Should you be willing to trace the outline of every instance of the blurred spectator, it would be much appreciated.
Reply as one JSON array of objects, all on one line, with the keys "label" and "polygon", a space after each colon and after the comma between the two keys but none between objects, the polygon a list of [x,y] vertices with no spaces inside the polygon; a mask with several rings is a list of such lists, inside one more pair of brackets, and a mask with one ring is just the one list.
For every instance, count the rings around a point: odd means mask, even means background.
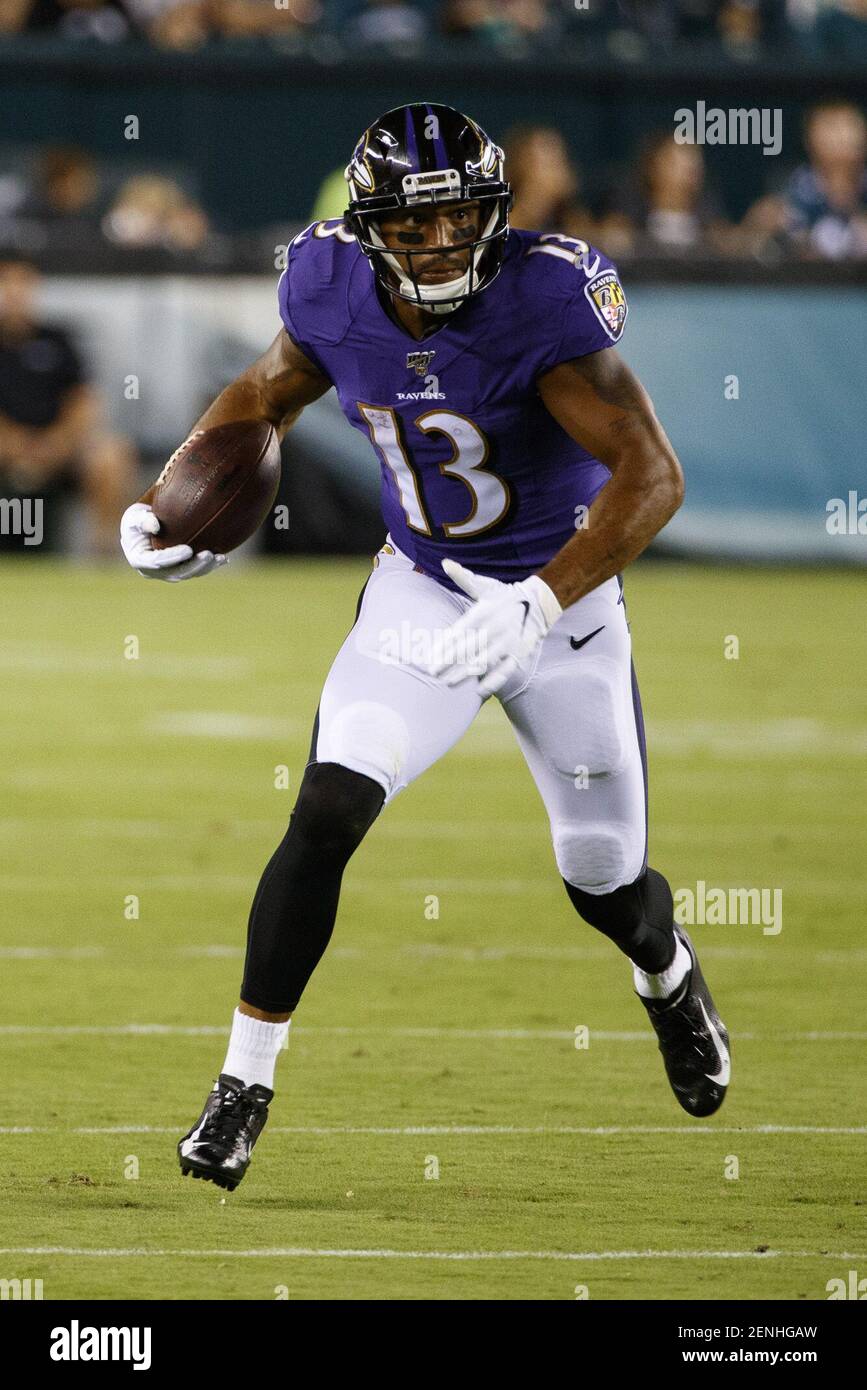
[{"label": "blurred spectator", "polygon": [[54,30],[69,39],[91,39],[109,43],[145,35],[158,47],[181,50],[196,49],[213,34],[242,38],[284,34],[315,25],[323,15],[323,0],[0,0],[0,33],[47,31]]},{"label": "blurred spectator", "polygon": [[107,240],[131,249],[160,248],[175,252],[192,252],[202,248],[208,238],[210,229],[206,214],[169,178],[152,174],[142,174],[127,180],[103,220],[102,229]]},{"label": "blurred spectator", "polygon": [[212,32],[230,38],[235,37],[246,38],[299,32],[312,25],[321,17],[322,5],[316,0],[280,0],[279,5],[273,0],[207,0],[203,7],[206,23]]},{"label": "blurred spectator", "polygon": [[169,50],[182,51],[194,50],[206,42],[209,35],[209,28],[205,0],[180,0],[168,5],[150,20],[147,30],[148,36],[155,46]]},{"label": "blurred spectator", "polygon": [[631,222],[632,232],[629,249],[658,254],[690,252],[727,254],[737,249],[737,232],[723,217],[716,201],[706,188],[705,167],[702,151],[697,145],[676,143],[671,133],[663,132],[650,137],[639,160],[637,197],[624,209],[628,219],[619,224],[623,233]]},{"label": "blurred spectator", "polygon": [[811,109],[805,120],[804,134],[808,163],[795,170],[781,195],[769,195],[753,205],[744,221],[744,232],[759,253],[774,245],[783,249],[795,249],[805,257],[832,259],[867,257],[867,122],[859,109],[848,102],[827,102]]},{"label": "blurred spectator", "polygon": [[831,0],[819,15],[817,28],[820,46],[823,52],[830,56],[864,60],[867,56],[867,0]]},{"label": "blurred spectator", "polygon": [[423,11],[407,0],[367,0],[366,9],[356,17],[349,27],[348,33],[351,38],[356,38],[366,45],[387,44],[419,44],[428,32],[427,18]]},{"label": "blurred spectator", "polygon": [[122,0],[2,0],[0,7],[0,32],[14,32],[56,30],[65,38],[76,40],[94,40],[105,43],[114,43],[128,38],[134,30],[135,26]]},{"label": "blurred spectator", "polygon": [[514,189],[515,199],[510,218],[512,225],[520,229],[561,232],[574,236],[588,236],[589,214],[576,202],[580,184],[578,172],[571,158],[563,136],[556,129],[542,126],[516,126],[506,133],[504,143],[506,176]]},{"label": "blurred spectator", "polygon": [[[809,4],[812,0],[617,0],[618,26],[622,31],[624,24],[659,48],[678,42],[708,46],[720,44],[735,57],[756,57],[762,45],[776,45],[786,34],[786,4]],[[800,15],[801,23],[815,23],[815,15],[808,19]]]},{"label": "blurred spectator", "polygon": [[98,205],[101,183],[96,161],[84,150],[70,146],[49,146],[40,153],[30,193],[21,210],[23,216],[32,217],[44,223],[74,225],[91,228],[98,223]]},{"label": "blurred spectator", "polygon": [[560,30],[561,10],[547,0],[446,0],[443,11],[443,28],[447,34],[464,37],[475,37],[496,43],[553,38]]},{"label": "blurred spectator", "polygon": [[[147,31],[149,38],[158,47],[175,50],[194,50],[215,35],[227,38],[249,39],[298,33],[315,25],[323,15],[322,0],[268,0],[167,0],[154,0],[162,11],[150,20]],[[133,0],[138,4],[149,0]]]},{"label": "blurred spectator", "polygon": [[[86,505],[91,548],[98,553],[114,554],[119,514],[135,491],[136,460],[128,440],[109,433],[103,422],[101,405],[68,333],[39,321],[35,305],[41,279],[35,267],[22,257],[0,255],[0,492],[4,497],[41,498],[44,504],[45,548],[58,545],[60,505],[65,492],[80,491]],[[21,537],[0,536],[0,546],[6,549],[24,549]]]},{"label": "blurred spectator", "polygon": [[762,6],[755,0],[729,0],[720,7],[717,17],[717,31],[725,48],[735,55],[748,57],[757,55],[763,38],[763,23]]}]

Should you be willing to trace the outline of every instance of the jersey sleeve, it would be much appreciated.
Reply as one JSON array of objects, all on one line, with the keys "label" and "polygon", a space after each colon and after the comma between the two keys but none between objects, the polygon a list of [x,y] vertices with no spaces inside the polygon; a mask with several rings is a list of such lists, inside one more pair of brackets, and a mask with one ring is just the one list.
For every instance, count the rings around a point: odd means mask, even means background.
[{"label": "jersey sleeve", "polygon": [[303,267],[294,266],[290,249],[287,265],[278,283],[278,303],[281,320],[285,329],[293,341],[304,354],[323,375],[329,375],[318,356],[313,343],[308,339],[313,335],[305,334],[305,315],[303,302],[297,292],[297,281],[303,273]]},{"label": "jersey sleeve", "polygon": [[332,373],[326,364],[333,360],[333,351],[344,339],[352,320],[353,312],[350,292],[354,268],[361,254],[354,236],[345,229],[340,218],[312,224],[297,236],[288,246],[286,268],[278,284],[278,306],[285,329],[301,350],[327,378],[332,379]]},{"label": "jersey sleeve", "polygon": [[[549,273],[548,290],[555,289],[559,312],[555,319],[552,315],[551,333],[541,366],[547,370],[562,362],[602,350],[618,343],[623,334],[628,311],[626,299],[616,266],[601,253],[583,243],[574,243],[567,249],[562,242],[538,243],[538,264],[543,261]],[[557,257],[551,265],[548,254]]]},{"label": "jersey sleeve", "polygon": [[335,257],[338,247],[329,222],[314,222],[289,243],[286,266],[276,288],[276,300],[286,332],[324,376],[331,379],[331,374],[322,362],[322,351],[342,336],[344,315],[341,310],[345,299],[342,282],[345,269]]}]

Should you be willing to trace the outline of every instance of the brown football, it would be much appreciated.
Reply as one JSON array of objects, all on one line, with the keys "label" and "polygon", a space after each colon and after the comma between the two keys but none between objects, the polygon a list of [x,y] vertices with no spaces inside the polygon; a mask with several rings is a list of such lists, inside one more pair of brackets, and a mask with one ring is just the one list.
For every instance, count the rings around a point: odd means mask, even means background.
[{"label": "brown football", "polygon": [[159,549],[187,543],[197,552],[229,553],[252,536],[265,519],[275,500],[280,478],[280,445],[273,427],[265,421],[246,420],[225,424],[192,434],[169,459],[157,481],[151,504],[162,528],[152,542]]}]

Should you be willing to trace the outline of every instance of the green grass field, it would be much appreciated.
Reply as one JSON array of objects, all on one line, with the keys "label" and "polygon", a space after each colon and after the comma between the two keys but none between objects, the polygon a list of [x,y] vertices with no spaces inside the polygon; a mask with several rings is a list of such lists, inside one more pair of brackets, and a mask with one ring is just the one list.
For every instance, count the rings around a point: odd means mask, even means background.
[{"label": "green grass field", "polygon": [[[501,710],[491,701],[462,744],[390,807],[349,865],[335,937],[297,1013],[268,1126],[237,1194],[181,1178],[174,1152],[221,1064],[240,977],[248,905],[261,869],[284,830],[306,753],[320,684],[352,618],[365,562],[246,566],[178,587],[143,582],[120,567],[71,569],[36,560],[2,565],[2,936],[2,1278],[42,1278],[45,1298],[310,1299],[574,1299],[579,1285],[594,1299],[825,1299],[827,1279],[867,1273],[864,1182],[865,1107],[864,770],[867,741],[863,578],[838,573],[721,571],[683,565],[639,565],[627,578],[627,596],[651,749],[651,861],[679,885],[782,888],[783,930],[767,936],[760,925],[696,926],[692,933],[733,1040],[734,1082],[725,1107],[710,1121],[690,1121],[674,1102],[623,957],[572,912],[555,869],[542,807]],[[289,764],[290,789],[274,789],[274,767]],[[739,659],[724,659],[727,636],[739,637]],[[575,1026],[590,1028],[589,1047],[575,1048]],[[424,915],[427,895],[439,896],[439,919]],[[139,898],[138,920],[124,915],[129,894]]]}]

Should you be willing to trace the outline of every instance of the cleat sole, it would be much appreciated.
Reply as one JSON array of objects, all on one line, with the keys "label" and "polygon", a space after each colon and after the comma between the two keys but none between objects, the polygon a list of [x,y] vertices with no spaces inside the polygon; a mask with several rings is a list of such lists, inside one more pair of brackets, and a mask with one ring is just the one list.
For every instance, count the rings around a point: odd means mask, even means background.
[{"label": "cleat sole", "polygon": [[180,1164],[182,1176],[191,1176],[195,1179],[199,1179],[212,1182],[219,1187],[231,1192],[236,1189],[245,1174],[241,1174],[237,1179],[232,1179],[208,1169],[202,1168],[187,1161]]}]

